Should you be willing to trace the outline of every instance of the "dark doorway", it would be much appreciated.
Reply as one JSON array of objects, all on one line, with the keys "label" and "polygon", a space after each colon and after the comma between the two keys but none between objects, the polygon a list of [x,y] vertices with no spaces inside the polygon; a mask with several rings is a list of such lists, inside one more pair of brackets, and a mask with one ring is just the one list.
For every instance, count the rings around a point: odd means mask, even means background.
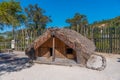
[{"label": "dark doorway", "polygon": [[67,48],[66,51],[67,54],[73,54],[73,49],[71,48]]},{"label": "dark doorway", "polygon": [[53,50],[54,49],[50,48],[50,56],[52,56]]}]

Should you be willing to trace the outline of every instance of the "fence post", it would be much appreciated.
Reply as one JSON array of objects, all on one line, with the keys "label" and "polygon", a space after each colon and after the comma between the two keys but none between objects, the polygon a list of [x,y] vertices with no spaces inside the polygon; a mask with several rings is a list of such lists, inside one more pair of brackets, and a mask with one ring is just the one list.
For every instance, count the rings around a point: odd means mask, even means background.
[{"label": "fence post", "polygon": [[110,53],[112,53],[112,28],[109,28],[109,43],[110,49]]}]

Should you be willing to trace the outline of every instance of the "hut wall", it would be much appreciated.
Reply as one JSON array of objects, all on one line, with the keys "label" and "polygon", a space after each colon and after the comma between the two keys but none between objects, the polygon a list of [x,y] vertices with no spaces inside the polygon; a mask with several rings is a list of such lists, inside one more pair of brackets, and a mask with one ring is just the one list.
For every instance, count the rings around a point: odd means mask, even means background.
[{"label": "hut wall", "polygon": [[65,43],[64,43],[60,40],[57,38],[55,38],[55,57],[62,58],[66,58],[66,54],[65,47],[66,46]]},{"label": "hut wall", "polygon": [[38,48],[38,56],[41,57],[50,57],[50,49],[52,46],[52,38],[51,38],[48,40],[42,45]]},{"label": "hut wall", "polygon": [[76,60],[77,58],[77,63],[81,64],[85,66],[86,63],[90,56],[90,55],[87,54],[81,51],[77,51],[76,53],[77,57]]},{"label": "hut wall", "polygon": [[[66,50],[68,49],[66,48],[69,48],[66,44],[59,39],[57,38],[55,38],[55,58],[66,58],[73,59],[77,56],[76,55],[75,51],[73,51],[73,54],[67,54]],[[43,44],[43,45],[38,48],[38,56],[41,57],[49,57],[47,58],[51,57],[50,48],[54,47],[53,46],[53,40],[51,37],[50,39]]]}]

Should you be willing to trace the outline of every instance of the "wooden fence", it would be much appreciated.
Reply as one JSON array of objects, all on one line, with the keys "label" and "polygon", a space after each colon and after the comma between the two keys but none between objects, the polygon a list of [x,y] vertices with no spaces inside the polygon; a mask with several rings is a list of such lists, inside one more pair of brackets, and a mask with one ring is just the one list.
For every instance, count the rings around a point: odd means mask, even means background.
[{"label": "wooden fence", "polygon": [[[94,42],[96,46],[96,51],[100,52],[111,53],[119,53],[120,55],[120,27],[108,27],[110,28],[104,27],[99,27],[101,28],[97,27],[93,28],[89,27],[85,27],[81,28],[81,30],[79,30],[81,34],[87,37],[93,41],[94,41]],[[37,34],[39,33],[35,30],[21,30],[16,32],[16,37],[15,50],[17,50],[21,51],[25,50],[25,48],[35,40],[40,34]],[[10,42],[3,42],[5,43],[0,43],[0,50],[4,49],[8,49],[11,48],[10,44],[12,43]],[[41,33],[45,32],[45,30],[42,32]]]},{"label": "wooden fence", "polygon": [[113,27],[109,28],[94,28],[93,35],[93,39],[96,46],[96,51],[100,52],[113,53],[120,53],[120,27]]},{"label": "wooden fence", "polygon": [[9,42],[0,42],[0,52],[3,51],[8,51],[6,50],[11,49],[11,43]]},{"label": "wooden fence", "polygon": [[81,31],[80,29],[80,32],[78,32],[90,39],[95,43],[96,47],[96,51],[100,52],[111,53],[116,53],[120,54],[120,27],[93,27],[95,28],[87,27],[83,27]]}]

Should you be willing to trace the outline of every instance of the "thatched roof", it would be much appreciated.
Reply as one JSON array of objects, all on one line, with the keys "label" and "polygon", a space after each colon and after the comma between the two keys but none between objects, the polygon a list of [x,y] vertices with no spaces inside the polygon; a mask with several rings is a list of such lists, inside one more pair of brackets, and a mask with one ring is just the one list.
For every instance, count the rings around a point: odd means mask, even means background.
[{"label": "thatched roof", "polygon": [[79,51],[79,50],[83,52],[84,53],[88,54],[92,54],[94,52],[95,48],[95,46],[93,42],[87,38],[85,37],[73,30],[67,29],[62,29],[64,28],[60,29],[49,29],[35,40],[34,43],[35,44],[34,47],[36,49],[49,39],[51,36],[52,35],[53,35],[58,38],[71,48],[75,50],[76,52],[76,50]]}]

